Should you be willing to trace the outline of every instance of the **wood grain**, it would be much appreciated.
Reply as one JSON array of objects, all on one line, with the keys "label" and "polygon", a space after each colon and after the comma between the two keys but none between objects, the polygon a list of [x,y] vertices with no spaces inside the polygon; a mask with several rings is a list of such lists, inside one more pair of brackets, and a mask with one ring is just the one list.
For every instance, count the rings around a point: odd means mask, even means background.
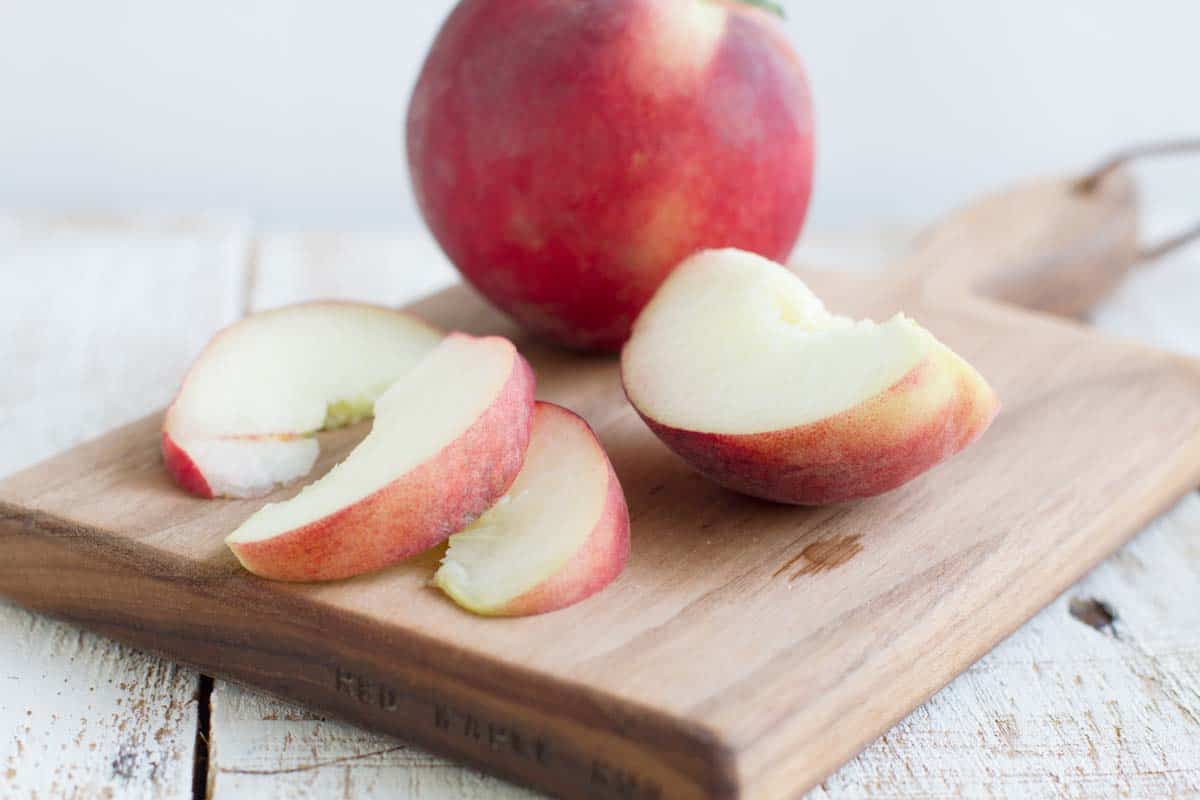
[{"label": "wood grain", "polygon": [[[3,313],[0,317],[0,358],[8,377],[0,385],[0,430],[4,430],[0,474],[5,474],[146,413],[165,402],[195,347],[241,312],[242,251],[247,237],[240,224],[202,218],[44,218],[0,214],[0,274],[4,274]],[[192,671],[0,601],[0,797],[101,797],[190,798],[196,725],[197,676]],[[59,576],[40,572],[33,576],[55,592]]]},{"label": "wood grain", "polygon": [[1141,215],[1135,181],[1127,171],[1118,169],[1085,190],[1072,176],[1051,177],[1029,183],[1018,190],[998,192],[955,213],[926,232],[920,244],[901,267],[926,289],[960,305],[979,296],[1030,310],[1081,318],[1120,285],[1140,256],[1138,233]]},{"label": "wood grain", "polygon": [[260,311],[310,299],[342,299],[399,306],[447,287],[459,281],[457,274],[430,235],[343,234],[310,232],[306,233],[266,233],[257,237],[250,281],[249,309]]},{"label": "wood grain", "polygon": [[[544,618],[496,623],[469,619],[423,587],[429,564],[417,564],[335,586],[291,587],[267,584],[240,573],[219,545],[220,534],[251,509],[245,504],[208,505],[170,494],[153,452],[153,418],[4,483],[11,516],[3,535],[22,537],[16,568],[0,572],[0,585],[25,601],[336,711],[564,795],[783,796],[814,782],[1027,618],[1197,478],[1197,372],[1180,359],[1112,341],[1066,323],[934,291],[910,274],[893,283],[812,277],[838,310],[879,315],[900,304],[980,366],[1010,405],[982,445],[899,493],[851,507],[811,511],[770,507],[714,490],[672,460],[621,404],[610,361],[572,357],[521,340],[541,376],[543,394],[580,409],[600,431],[630,492],[636,555],[628,574],[596,601]],[[780,566],[817,542],[858,536],[863,551],[844,563],[790,582],[773,576]],[[469,293],[457,290],[423,305],[440,322],[476,330],[512,331]],[[71,573],[70,592],[51,598],[23,576],[33,564]],[[326,463],[351,444],[352,435],[329,441]]]},{"label": "wood grain", "polygon": [[186,800],[190,798],[196,725],[196,675],[192,671],[74,627],[0,602],[0,633],[5,645],[0,651],[0,731],[0,795],[7,798],[124,797]]},{"label": "wood grain", "polygon": [[[1152,800],[1200,797],[1200,575],[1200,497],[1195,492],[1030,621],[1027,625],[812,792],[811,800],[864,797],[922,798],[930,800],[957,798],[1080,798],[1125,797]],[[1071,614],[1071,604],[1101,603],[1117,616],[1113,624],[1095,629]]]},{"label": "wood grain", "polygon": [[223,681],[213,694],[211,779],[210,797],[220,800],[248,800],[265,796],[320,800],[332,796],[360,798],[399,797],[411,800],[513,800],[536,797],[533,793],[402,743],[231,684]]},{"label": "wood grain", "polygon": [[184,370],[214,330],[241,316],[243,303],[243,264],[249,233],[240,223],[211,219],[72,217],[60,219],[0,215],[0,262],[3,266],[3,315],[0,319],[5,366],[22,377],[0,382],[0,427],[4,432],[4,447],[0,449],[0,474],[7,474],[161,407],[170,399]]}]

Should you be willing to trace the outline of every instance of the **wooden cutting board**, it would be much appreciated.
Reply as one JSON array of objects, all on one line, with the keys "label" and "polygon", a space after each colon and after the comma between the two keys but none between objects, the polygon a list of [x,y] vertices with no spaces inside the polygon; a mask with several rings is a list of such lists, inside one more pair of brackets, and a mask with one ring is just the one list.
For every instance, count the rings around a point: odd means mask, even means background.
[{"label": "wooden cutting board", "polygon": [[[465,613],[427,586],[438,552],[384,572],[334,584],[303,586],[266,582],[242,572],[221,539],[260,504],[254,501],[198,501],[175,489],[158,455],[158,415],[118,430],[0,482],[0,592],[34,609],[409,740],[557,795],[574,798],[789,797],[801,794],[963,670],[1200,480],[1200,364],[1097,333],[1044,312],[1079,315],[1116,284],[1135,259],[1137,207],[1131,184],[1119,171],[1085,192],[1067,180],[1043,180],[986,198],[944,219],[884,280],[805,274],[834,311],[879,318],[903,308],[981,369],[1006,404],[990,432],[967,452],[894,493],[864,502],[811,510],[766,504],[718,489],[689,470],[652,436],[623,399],[614,358],[574,356],[530,341],[468,290],[457,287],[418,304],[417,310],[445,327],[511,335],[538,370],[540,396],[578,410],[599,431],[626,488],[633,522],[634,554],[627,572],[607,591],[574,608],[536,618],[488,621]],[[362,427],[323,436],[322,470],[339,460],[366,431]]]}]

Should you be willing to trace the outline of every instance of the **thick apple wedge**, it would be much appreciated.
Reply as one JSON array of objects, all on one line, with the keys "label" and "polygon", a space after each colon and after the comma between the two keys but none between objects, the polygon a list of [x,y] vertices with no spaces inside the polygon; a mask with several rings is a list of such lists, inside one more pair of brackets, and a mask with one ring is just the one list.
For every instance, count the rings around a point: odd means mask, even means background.
[{"label": "thick apple wedge", "polygon": [[291,581],[333,580],[376,570],[428,549],[471,523],[506,492],[518,474],[528,446],[533,415],[534,374],[508,339],[451,334],[377,400],[372,431],[339,465],[288,501],[263,506],[227,538],[226,542],[247,569],[263,577]]},{"label": "thick apple wedge", "polygon": [[896,488],[966,447],[986,430],[999,408],[995,394],[976,370],[903,314],[881,324],[831,315],[798,277],[776,263],[739,250],[705,251],[684,262],[663,285],[637,321],[622,355],[622,379],[628,398],[653,431],[679,455],[717,483],[749,495],[780,502],[810,505],[832,503],[876,495]]},{"label": "thick apple wedge", "polygon": [[319,452],[312,433],[369,418],[376,399],[436,346],[444,334],[411,315],[372,305],[342,302],[317,302],[297,305],[253,315],[223,330],[210,342],[189,371],[163,422],[162,449],[165,465],[180,486],[201,497],[255,497],[309,472]]},{"label": "thick apple wedge", "polygon": [[620,574],[629,556],[629,520],[624,494],[606,454],[586,422],[568,410],[552,404],[537,403],[529,449],[524,466],[508,493],[468,529],[451,537],[447,552],[433,582],[465,609],[487,616],[513,616],[543,613],[577,603],[604,588]]}]

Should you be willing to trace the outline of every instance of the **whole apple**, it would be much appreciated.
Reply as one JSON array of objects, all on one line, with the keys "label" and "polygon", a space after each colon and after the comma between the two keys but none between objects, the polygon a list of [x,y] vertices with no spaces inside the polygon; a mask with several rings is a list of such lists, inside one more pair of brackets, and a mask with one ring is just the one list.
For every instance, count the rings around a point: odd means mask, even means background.
[{"label": "whole apple", "polygon": [[812,107],[803,69],[774,14],[757,3],[696,0],[462,0],[445,22],[426,60],[410,104],[407,125],[408,158],[417,200],[433,233],[462,274],[492,302],[533,332],[578,350],[616,350],[626,339],[637,315],[672,269],[689,255],[703,248],[738,247],[783,262],[799,237],[810,196],[813,160]]}]

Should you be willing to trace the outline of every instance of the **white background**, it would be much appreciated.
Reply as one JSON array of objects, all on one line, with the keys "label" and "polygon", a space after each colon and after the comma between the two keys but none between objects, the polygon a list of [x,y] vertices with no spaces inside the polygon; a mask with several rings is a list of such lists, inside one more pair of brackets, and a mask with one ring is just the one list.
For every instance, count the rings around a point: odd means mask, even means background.
[{"label": "white background", "polygon": [[[267,227],[419,230],[399,139],[405,107],[422,58],[452,0],[213,0],[0,0],[0,208],[32,210],[245,211]],[[1200,3],[1189,0],[856,0],[782,0],[789,13],[788,27],[809,69],[817,103],[819,166],[812,225],[847,228],[881,220],[922,221],[982,189],[1033,173],[1082,166],[1125,142],[1200,132]],[[1200,211],[1200,168],[1163,167],[1160,202]]]}]

